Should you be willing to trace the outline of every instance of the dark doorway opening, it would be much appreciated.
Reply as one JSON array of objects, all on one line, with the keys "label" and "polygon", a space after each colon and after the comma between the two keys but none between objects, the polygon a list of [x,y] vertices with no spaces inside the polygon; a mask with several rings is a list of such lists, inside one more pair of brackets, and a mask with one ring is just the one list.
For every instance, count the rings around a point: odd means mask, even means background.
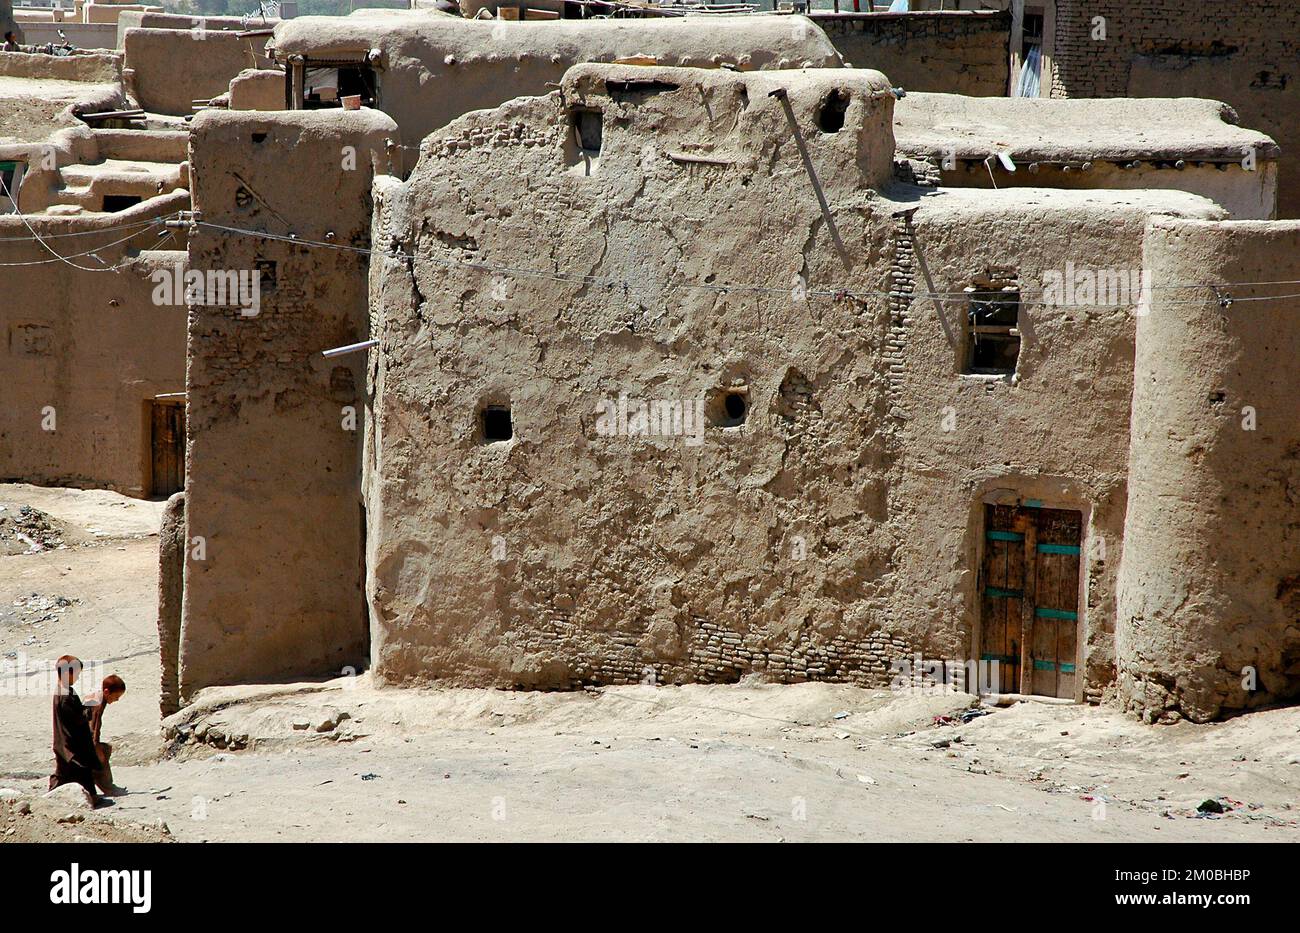
[{"label": "dark doorway opening", "polygon": [[102,209],[105,212],[114,213],[122,211],[141,203],[142,199],[140,196],[130,195],[104,195]]}]

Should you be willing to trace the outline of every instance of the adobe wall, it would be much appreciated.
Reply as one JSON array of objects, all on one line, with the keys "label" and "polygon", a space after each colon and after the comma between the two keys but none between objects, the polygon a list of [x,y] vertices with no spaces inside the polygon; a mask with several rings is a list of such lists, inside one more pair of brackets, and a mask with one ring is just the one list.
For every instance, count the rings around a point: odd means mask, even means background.
[{"label": "adobe wall", "polygon": [[161,11],[161,7],[152,7],[141,4],[126,4],[96,3],[92,0],[83,6],[82,14],[86,22],[91,23],[116,26],[121,15],[127,12],[144,12],[152,9]]},{"label": "adobe wall", "polygon": [[[362,528],[358,459],[365,353],[328,361],[320,351],[364,340],[367,334],[366,275],[371,209],[370,192],[375,162],[384,170],[387,144],[396,131],[390,119],[375,111],[266,113],[209,111],[196,115],[192,127],[194,206],[207,224],[285,235],[341,248],[309,247],[200,226],[188,241],[191,270],[262,272],[258,313],[248,315],[238,306],[190,305],[185,531],[191,546],[186,570],[180,653],[180,695],[186,701],[201,687],[336,672],[344,665],[364,662],[367,636],[362,589]],[[347,429],[345,406],[358,406],[357,431]],[[202,538],[202,559],[195,558],[194,539]]]},{"label": "adobe wall", "polygon": [[1278,161],[1259,162],[1257,169],[1248,172],[1237,164],[1192,164],[1182,169],[1145,164],[1132,168],[1109,162],[1093,162],[1088,171],[1062,171],[1059,166],[1043,166],[1036,172],[1029,171],[1027,164],[1019,164],[1014,174],[995,169],[991,172],[982,162],[959,163],[951,170],[939,170],[939,185],[982,188],[1037,188],[1186,191],[1209,199],[1225,208],[1234,219],[1271,219],[1276,212]]},{"label": "adobe wall", "polygon": [[[813,630],[829,645],[844,607],[820,591],[853,591],[859,568],[881,559],[858,527],[834,527],[840,554],[830,567],[809,560],[807,572],[787,559],[791,535],[822,531],[781,504],[797,492],[801,467],[826,469],[820,451],[783,466],[786,446],[766,430],[760,445],[739,429],[694,448],[677,439],[595,438],[593,403],[603,397],[705,398],[715,416],[719,390],[735,381],[751,385],[754,424],[768,424],[786,368],[803,370],[863,437],[873,436],[881,411],[855,394],[852,375],[831,370],[837,360],[859,379],[871,379],[868,364],[850,361],[868,346],[854,302],[818,302],[808,313],[783,320],[784,303],[706,290],[668,290],[670,281],[756,281],[788,296],[797,271],[816,282],[843,277],[781,103],[768,93],[786,88],[797,124],[806,128],[833,87],[851,95],[843,131],[808,141],[821,183],[836,196],[838,233],[844,243],[882,242],[888,221],[868,208],[869,190],[890,175],[892,95],[883,76],[867,71],[741,73],[580,65],[564,76],[562,101],[606,111],[599,168],[589,177],[567,149],[571,135],[559,95],[511,101],[495,112],[471,113],[430,138],[409,185],[386,190],[375,223],[415,255],[412,270],[388,258],[372,267],[372,301],[382,334],[372,452],[367,462],[373,671],[389,682],[439,677],[533,687],[637,681],[649,667],[660,680],[729,679],[718,646],[749,633],[772,642],[772,669],[807,669],[795,650]],[[863,473],[828,492],[825,513],[838,526],[873,505],[881,491]],[[573,281],[506,279],[496,301],[493,276],[442,263],[472,259],[550,269],[551,258]],[[485,400],[512,404],[515,441],[482,445],[475,426]],[[887,287],[887,269],[857,266],[854,278],[877,290]],[[762,204],[767,224],[740,223],[740,204]],[[607,96],[605,76],[650,87]],[[584,274],[631,279],[628,288],[583,283]],[[504,560],[493,560],[495,537],[502,538]],[[527,198],[517,185],[521,175],[532,179]],[[845,471],[860,455],[844,451]]]},{"label": "adobe wall", "polygon": [[283,71],[246,69],[231,80],[228,93],[228,105],[230,110],[250,110],[277,111],[285,109],[285,77]]},{"label": "adobe wall", "polygon": [[272,41],[278,61],[299,53],[310,58],[364,58],[372,48],[379,51],[380,108],[400,126],[406,168],[414,164],[421,141],[430,133],[468,111],[492,108],[515,97],[546,94],[571,65],[582,62],[605,62],[628,56],[650,56],[663,64],[716,68],[725,63],[744,70],[840,66],[839,55],[823,33],[803,17],[708,17],[705,23],[697,16],[644,19],[606,19],[529,22],[466,20],[440,14],[394,11],[382,16],[373,11],[346,17],[301,17],[279,24]]},{"label": "adobe wall", "polygon": [[61,31],[71,45],[80,49],[99,49],[110,50],[116,48],[117,28],[115,24],[99,23],[53,22],[24,22],[20,24],[23,43],[34,45],[49,43],[60,43],[64,40],[58,35]]},{"label": "adobe wall", "polygon": [[73,56],[56,56],[36,53],[8,54],[0,57],[0,74],[7,77],[40,79],[62,82],[77,82],[114,84],[120,80],[122,61],[121,53],[97,50]]},{"label": "adobe wall", "polygon": [[[1226,8],[1196,0],[1165,0],[1137,4],[1118,0],[1057,0],[1057,25],[1052,96],[1085,97],[1204,97],[1226,101],[1237,110],[1243,124],[1268,134],[1282,146],[1283,160],[1280,182],[1279,217],[1300,217],[1300,76],[1295,65],[1300,49],[1300,5],[1291,0],[1268,0]],[[1105,18],[1106,40],[1092,38],[1095,17]]]},{"label": "adobe wall", "polygon": [[157,622],[159,642],[160,677],[159,708],[163,719],[179,710],[178,672],[183,595],[183,579],[187,548],[185,541],[184,492],[177,492],[168,499],[161,519],[159,537],[159,593]]},{"label": "adobe wall", "polygon": [[[129,29],[167,29],[187,31],[197,31],[201,29],[206,31],[239,32],[269,28],[279,21],[274,19],[264,23],[260,16],[247,22],[240,16],[192,16],[166,12],[159,8],[148,10],[125,9],[121,12],[116,23],[116,46],[119,50],[124,47],[125,32]],[[265,40],[265,36],[259,38],[258,51]]]},{"label": "adobe wall", "polygon": [[[1133,308],[1030,307],[1017,379],[960,376],[962,303],[936,311],[928,290],[956,293],[989,270],[1013,261],[1029,295],[1045,270],[1077,265],[1140,267],[1141,234],[1150,213],[1221,217],[1218,207],[1185,193],[928,191],[887,185],[893,99],[884,76],[869,71],[752,74],[577,66],[554,95],[468,115],[431,137],[410,182],[379,185],[375,225],[413,260],[374,257],[370,298],[379,339],[365,466],[373,670],[382,681],[450,680],[524,687],[568,687],[584,683],[726,681],[760,669],[781,680],[821,679],[886,684],[890,662],[912,656],[963,661],[973,654],[982,502],[1016,496],[1086,513],[1088,544],[1107,539],[1085,572],[1085,659],[1090,698],[1113,678],[1114,575],[1123,521],[1132,360]],[[625,395],[636,399],[702,400],[707,425],[697,446],[676,437],[601,436],[595,404]],[[567,107],[604,110],[602,149],[592,171],[569,146]],[[829,225],[779,101],[768,94],[783,85],[832,216]],[[817,112],[831,88],[846,89],[852,100],[839,133],[819,131]],[[510,405],[514,438],[485,444],[479,414],[489,404]],[[751,405],[743,427],[726,427],[722,396],[743,390]],[[630,94],[620,81],[651,82],[651,88]]]},{"label": "adobe wall", "polygon": [[128,88],[139,105],[148,112],[179,116],[192,114],[194,100],[208,100],[226,92],[230,81],[244,69],[270,67],[261,50],[266,38],[239,38],[236,34],[206,29],[200,30],[133,28],[124,33],[125,69],[124,75]]},{"label": "adobe wall", "polygon": [[810,13],[810,19],[822,29],[849,66],[883,71],[894,86],[903,86],[906,90],[944,92],[976,96],[1004,96],[1008,85],[1010,14],[1003,12],[833,13],[823,11]]},{"label": "adobe wall", "polygon": [[[903,255],[905,312],[890,325],[891,355],[879,364],[887,373],[892,404],[898,419],[898,460],[890,479],[894,509],[889,531],[896,563],[891,609],[914,642],[936,628],[947,633],[946,657],[965,658],[976,645],[984,503],[1039,500],[1044,507],[1081,511],[1084,523],[1080,595],[1080,699],[1099,700],[1115,673],[1114,633],[1116,574],[1123,538],[1127,472],[1127,424],[1132,388],[1135,295],[1116,303],[1046,302],[1043,288],[1050,270],[1141,270],[1143,229],[1150,214],[1221,217],[1223,211],[1198,197],[1181,193],[1124,193],[1010,189],[994,192],[943,189],[937,197],[921,199]],[[986,276],[1017,278],[1026,312],[1021,319],[1022,342],[1014,379],[960,374],[965,303],[961,290]],[[955,296],[950,302],[923,297],[928,293]]]},{"label": "adobe wall", "polygon": [[[1183,190],[1207,197],[1225,207],[1235,219],[1272,219],[1276,212],[1279,148],[1269,136],[1238,124],[1238,114],[1220,101],[1183,98],[1123,99],[980,98],[920,92],[907,94],[896,106],[894,130],[900,155],[930,163],[924,173],[942,186],[994,188],[1146,189]],[[999,161],[1000,154],[1012,158],[1011,171]]]},{"label": "adobe wall", "polygon": [[0,263],[5,263],[5,299],[0,305],[0,380],[7,401],[0,408],[0,478],[49,485],[111,489],[137,497],[148,496],[151,482],[149,402],[156,394],[182,391],[185,377],[185,308],[154,304],[152,272],[184,259],[182,253],[164,250],[131,257],[125,250],[178,244],[174,237],[159,238],[162,227],[143,224],[124,231],[120,225],[153,218],[189,205],[183,194],[159,199],[118,214],[83,218],[26,217],[27,222],[75,266],[55,260],[46,248],[33,241],[22,217],[0,215]]},{"label": "adobe wall", "polygon": [[1296,298],[1250,301],[1262,296],[1295,294],[1294,285],[1226,285],[1221,293],[1236,300],[1224,308],[1209,288],[1174,287],[1180,283],[1245,283],[1300,279],[1300,223],[1210,223],[1159,221],[1148,230],[1145,261],[1158,286],[1151,313],[1139,320],[1132,420],[1131,474],[1117,634],[1122,692],[1128,708],[1150,719],[1176,714],[1197,721],[1300,696],[1300,421],[1296,408],[1296,361],[1300,356],[1300,331],[1295,327]]}]

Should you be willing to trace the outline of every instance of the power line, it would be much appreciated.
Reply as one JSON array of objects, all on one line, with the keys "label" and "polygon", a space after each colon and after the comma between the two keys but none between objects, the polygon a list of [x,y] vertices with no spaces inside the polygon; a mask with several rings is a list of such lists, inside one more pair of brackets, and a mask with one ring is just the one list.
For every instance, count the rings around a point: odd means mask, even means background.
[{"label": "power line", "polygon": [[[458,267],[498,274],[628,290],[638,284],[627,280],[607,278],[581,273],[568,273],[425,255],[421,260],[449,267]],[[387,250],[305,239],[293,235],[277,234],[195,220],[194,226],[235,234],[288,243],[304,247],[340,250],[368,256],[377,255],[413,262],[416,256],[395,248]],[[944,292],[867,291],[833,287],[803,289],[806,297],[849,298],[855,299],[907,297],[913,300],[927,299],[951,303],[970,301],[975,292],[965,290]],[[693,289],[712,293],[791,294],[792,288],[743,283],[682,283],[665,283],[665,290]],[[1185,283],[1137,285],[1138,296],[1153,289],[1218,289],[1272,285],[1300,285],[1300,280],[1277,280],[1263,282]],[[1225,297],[1215,293],[1214,298],[1226,303],[1300,299],[1300,294],[1271,295],[1247,297]],[[1022,294],[1022,300],[977,299],[984,305],[1017,305],[1035,296]],[[1203,304],[1205,299],[1196,298],[1178,299],[1170,298],[1164,304]],[[1137,301],[1113,305],[1093,305],[1099,307],[1127,307]],[[1069,305],[1063,301],[1055,304]]]},{"label": "power line", "polygon": [[[134,238],[150,227],[161,222],[161,218],[154,218],[145,228],[116,241],[98,246],[92,249],[68,256],[61,254],[46,242],[35,230],[22,212],[9,185],[0,178],[0,187],[13,205],[14,211],[35,240],[55,258],[46,260],[11,263],[0,263],[0,267],[18,267],[48,264],[54,262],[60,262],[80,271],[96,273],[103,272],[117,272],[116,268],[108,265],[96,254],[98,250],[107,249]],[[71,260],[86,256],[92,256],[103,264],[104,268],[99,268],[80,265]]]},{"label": "power line", "polygon": [[[626,280],[605,278],[588,274],[555,272],[467,260],[457,260],[425,255],[424,260],[450,267],[461,267],[500,274],[625,289],[637,284]],[[44,241],[57,238],[96,235],[139,227],[149,228],[185,213],[178,211],[147,220],[107,226],[94,230],[38,234],[21,213],[17,213],[32,236],[0,238],[0,242],[38,242],[51,252],[54,259],[19,263],[0,263],[0,267],[41,265],[91,255],[97,250],[62,256]],[[402,251],[358,247],[193,220],[194,226],[314,248],[334,249],[369,256],[377,253],[392,258],[414,261],[414,255]],[[979,290],[921,292],[867,291],[833,287],[804,290],[806,296],[834,298],[906,297],[954,302],[968,301]],[[789,294],[793,289],[745,283],[697,283],[667,283],[666,289],[692,289],[715,293]],[[1139,293],[1159,289],[1213,289],[1255,287],[1274,285],[1300,285],[1300,280],[1266,280],[1242,282],[1194,282],[1138,285]],[[1300,298],[1300,294],[1226,298],[1228,303]],[[1021,301],[979,298],[980,303],[987,305],[1016,305]],[[104,249],[132,239],[139,233],[95,248]],[[79,266],[69,263],[81,271],[100,272],[113,270]],[[0,186],[17,208],[16,201],[1,181]],[[1170,303],[1201,303],[1201,299],[1186,299]],[[1128,304],[1116,304],[1097,307],[1124,307]]]},{"label": "power line", "polygon": [[157,218],[145,228],[106,244],[101,244],[91,249],[65,256],[58,253],[38,237],[36,238],[55,258],[22,262],[0,262],[0,268],[17,267],[25,267],[63,262],[78,270],[97,273],[102,272],[113,272],[117,271],[115,267],[98,268],[78,265],[70,260],[90,256],[94,256],[98,251],[108,249],[133,239],[148,231],[149,227],[156,226],[162,222],[162,218]]},{"label": "power line", "polygon": [[[177,212],[148,220],[133,221],[129,223],[108,225],[92,230],[83,230],[64,233],[41,233],[41,238],[47,240],[85,236],[98,235],[119,230],[123,230],[152,224],[155,220],[175,217]],[[20,236],[16,237],[0,237],[0,242],[36,242],[35,238],[31,236]]]}]

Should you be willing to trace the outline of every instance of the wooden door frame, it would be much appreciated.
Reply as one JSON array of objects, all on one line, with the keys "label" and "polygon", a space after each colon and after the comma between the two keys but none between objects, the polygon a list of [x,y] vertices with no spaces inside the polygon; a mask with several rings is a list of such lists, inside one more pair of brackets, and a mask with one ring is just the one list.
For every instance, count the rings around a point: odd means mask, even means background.
[{"label": "wooden door frame", "polygon": [[[968,609],[972,620],[971,629],[970,657],[976,661],[980,659],[983,636],[983,618],[980,582],[985,556],[985,521],[986,505],[997,505],[1074,511],[1081,513],[1079,582],[1076,598],[1077,604],[1074,703],[1083,703],[1086,691],[1086,649],[1089,624],[1087,597],[1092,535],[1091,529],[1092,507],[1086,498],[1059,494],[1061,482],[1041,477],[1041,482],[1033,485],[1050,485],[1054,491],[1032,489],[1028,491],[1002,486],[990,489],[975,498],[971,506],[968,533],[972,585],[968,588]],[[1020,694],[1020,685],[1016,683],[1014,690],[1004,690],[1005,693]],[[1029,643],[1022,632],[1022,647]]]},{"label": "wooden door frame", "polygon": [[[155,483],[153,445],[153,410],[158,405],[171,405],[180,407],[184,410],[183,419],[186,424],[185,431],[188,432],[188,420],[187,399],[183,397],[170,397],[173,393],[168,393],[166,397],[149,396],[143,399],[142,411],[143,429],[143,475],[142,492],[145,498],[151,499],[155,496],[154,489]],[[188,437],[186,432],[182,437],[182,475],[188,475],[187,467]]]},{"label": "wooden door frame", "polygon": [[1016,89],[1024,57],[1023,22],[1027,10],[1034,12],[1041,10],[1044,19],[1040,53],[1040,87],[1039,98],[1052,98],[1052,71],[1055,54],[1055,39],[1057,15],[1056,0],[1008,0],[1007,7],[1012,19],[1009,35],[1007,96],[1012,96]]}]

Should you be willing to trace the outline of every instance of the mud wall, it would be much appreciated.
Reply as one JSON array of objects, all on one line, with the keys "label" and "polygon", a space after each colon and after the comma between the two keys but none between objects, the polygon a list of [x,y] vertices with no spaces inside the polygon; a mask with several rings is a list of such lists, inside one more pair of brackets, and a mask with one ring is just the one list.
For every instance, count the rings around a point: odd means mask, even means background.
[{"label": "mud wall", "polygon": [[231,80],[244,69],[269,67],[269,62],[260,52],[266,38],[240,38],[232,33],[210,30],[154,29],[127,29],[124,34],[124,78],[131,93],[142,108],[149,112],[181,116],[193,113],[193,100],[207,100],[225,93]]},{"label": "mud wall", "polygon": [[23,44],[61,43],[63,39],[59,35],[60,31],[72,45],[80,49],[101,49],[110,50],[116,48],[117,28],[114,24],[59,22],[28,22],[20,23]]},{"label": "mud wall", "polygon": [[54,81],[65,81],[115,83],[119,80],[122,66],[122,56],[119,52],[103,51],[73,56],[56,56],[41,54],[8,54],[0,57],[0,75],[18,78],[46,79]]},{"label": "mud wall", "polygon": [[[1290,0],[1268,0],[1226,8],[1192,0],[1166,0],[1137,4],[1116,0],[1058,0],[1052,96],[1081,97],[1165,97],[1176,91],[1178,95],[1223,100],[1235,108],[1244,126],[1264,132],[1277,141],[1283,152],[1279,194],[1279,217],[1300,217],[1300,75],[1295,64],[1300,50],[1300,5]],[[1095,17],[1104,18],[1105,40],[1094,39]]]},{"label": "mud wall", "polygon": [[1295,361],[1300,355],[1300,333],[1295,326],[1296,298],[1255,299],[1295,293],[1294,286],[1224,286],[1220,293],[1238,300],[1224,307],[1209,287],[1175,288],[1174,283],[1265,282],[1300,278],[1300,224],[1161,222],[1148,231],[1145,261],[1158,285],[1151,313],[1139,320],[1128,511],[1118,621],[1121,684],[1127,707],[1151,719],[1177,714],[1197,721],[1300,696],[1300,422],[1296,409]]},{"label": "mud wall", "polygon": [[183,576],[186,557],[184,506],[184,492],[177,492],[168,499],[162,516],[159,537],[159,580],[158,627],[160,662],[160,715],[165,718],[179,710],[178,671],[183,594]]},{"label": "mud wall", "polygon": [[363,340],[367,334],[365,254],[370,242],[371,186],[376,158],[382,161],[395,126],[377,111],[276,113],[205,111],[194,118],[192,133],[194,204],[206,223],[327,244],[313,247],[201,226],[188,245],[191,270],[259,274],[260,306],[251,316],[244,307],[191,304],[188,352],[187,560],[180,654],[180,694],[186,701],[200,687],[326,673],[364,662],[366,643],[361,554],[363,522],[358,488],[360,413],[352,430],[347,408],[361,405],[365,354],[326,360],[321,351]]},{"label": "mud wall", "polygon": [[[1270,219],[1276,214],[1278,170],[1278,161],[1259,161],[1255,170],[1247,171],[1238,164],[1192,164],[1183,169],[1145,164],[1132,168],[1109,162],[1093,162],[1088,172],[1075,171],[1063,172],[1059,166],[1047,165],[1034,174],[1022,168],[1015,173],[1000,172],[995,179],[983,162],[960,163],[951,170],[938,169],[940,182],[943,186],[990,188],[998,187],[1132,190],[1149,189],[1187,191],[1207,198],[1222,206],[1237,220]],[[939,156],[931,160],[938,168]]]},{"label": "mud wall", "polygon": [[[909,225],[896,231],[899,298],[890,324],[889,353],[877,364],[886,374],[896,428],[897,463],[890,477],[893,507],[888,530],[894,566],[890,607],[913,643],[942,635],[945,659],[978,655],[980,568],[984,542],[983,505],[1037,500],[1043,507],[1079,511],[1083,517],[1078,615],[1077,699],[1099,700],[1114,677],[1115,579],[1122,547],[1127,473],[1127,425],[1132,387],[1134,317],[1139,295],[1120,296],[1115,302],[1047,301],[1043,285],[1050,273],[1075,269],[1140,270],[1142,234],[1148,214],[1165,212],[1222,217],[1220,209],[1185,193],[1133,197],[1117,193],[1010,189],[997,192],[950,191],[922,202]],[[962,374],[966,304],[961,291],[986,277],[1017,282],[1022,298],[1021,345],[1014,379]]]},{"label": "mud wall", "polygon": [[[161,7],[148,10],[127,9],[121,12],[116,22],[117,37],[116,48],[123,49],[126,30],[133,28],[238,32],[268,28],[278,21],[274,19],[264,22],[260,16],[246,21],[241,16],[192,16],[165,12]],[[261,37],[261,43],[265,42],[265,37]]]},{"label": "mud wall", "polygon": [[664,64],[716,68],[725,63],[747,70],[839,66],[839,56],[824,34],[804,17],[711,17],[703,27],[699,17],[535,22],[471,21],[449,16],[399,13],[385,16],[303,17],[280,23],[272,40],[280,62],[293,53],[316,59],[363,59],[372,48],[380,50],[380,107],[400,126],[406,169],[415,164],[421,139],[456,117],[473,110],[491,108],[518,96],[546,94],[573,63],[610,61],[627,56],[649,56]]},{"label": "mud wall", "polygon": [[[382,316],[383,348],[367,478],[374,671],[386,681],[440,677],[546,688],[585,682],[734,679],[739,658],[789,678],[871,663],[867,641],[835,642],[840,614],[864,610],[820,594],[855,585],[858,568],[882,559],[856,526],[833,529],[838,556],[830,562],[791,560],[792,537],[821,531],[781,506],[799,487],[781,438],[770,431],[788,366],[793,405],[805,372],[822,394],[815,404],[834,409],[861,437],[874,437],[882,411],[862,385],[872,379],[862,308],[850,301],[819,300],[804,313],[787,316],[785,302],[709,289],[676,289],[675,282],[755,281],[787,297],[800,272],[812,282],[845,279],[782,105],[770,92],[785,90],[802,134],[833,88],[849,94],[843,130],[807,142],[821,184],[836,194],[838,238],[878,244],[888,228],[866,191],[890,174],[892,97],[882,75],[864,71],[753,73],[610,67],[611,80],[640,82],[646,90],[608,97],[597,66],[578,66],[564,78],[563,101],[606,112],[599,164],[589,176],[558,95],[513,101],[496,112],[469,114],[432,138],[409,185],[386,192],[376,222],[416,256],[411,268],[388,259],[372,270],[372,305]],[[682,437],[598,437],[593,404],[622,395],[700,403],[708,441],[695,447]],[[807,461],[831,455],[845,472],[817,517],[840,524],[878,505],[882,487],[848,471],[878,455],[855,449],[808,452]],[[552,257],[570,280],[502,279],[454,265],[470,259],[547,268]],[[511,405],[514,440],[485,444],[479,417],[484,404]],[[742,385],[753,402],[747,428],[720,428],[721,393]],[[883,290],[888,270],[858,264],[852,278]],[[762,230],[738,222],[744,203],[766,212]],[[522,175],[534,179],[526,198],[517,185]]]},{"label": "mud wall", "polygon": [[[1151,212],[1221,217],[1218,207],[1187,193],[930,192],[887,187],[893,99],[875,72],[736,74],[582,66],[568,73],[559,94],[461,118],[426,142],[426,156],[407,183],[383,183],[375,222],[412,261],[375,257],[370,298],[380,341],[365,465],[374,671],[388,682],[435,678],[534,687],[637,681],[728,681],[755,670],[778,678],[887,683],[890,662],[911,656],[965,661],[973,651],[982,503],[1010,495],[1083,512],[1092,553],[1083,588],[1087,693],[1094,699],[1113,677],[1114,577],[1123,522],[1134,308],[1029,307],[1016,379],[961,376],[961,304],[936,309],[929,289],[952,295],[1011,260],[1028,287],[1066,263],[1140,267],[1141,233]],[[704,421],[697,444],[679,434],[638,435],[634,416],[617,415],[628,430],[602,431],[603,402],[624,413],[649,400],[699,401]],[[589,162],[571,148],[567,106],[604,111],[601,152]],[[850,97],[841,130],[823,130],[820,108],[833,88]],[[489,406],[509,407],[513,437],[491,443],[482,417]],[[809,157],[805,163],[774,90],[784,89]],[[725,397],[743,395],[746,417],[736,424]],[[621,83],[635,76],[650,87],[628,97]]]},{"label": "mud wall", "polygon": [[[0,263],[6,264],[5,300],[0,305],[0,385],[4,385],[5,403],[0,409],[0,475],[4,480],[87,488],[109,488],[133,496],[148,496],[151,481],[149,402],[156,394],[183,391],[185,374],[185,312],[182,306],[154,304],[153,272],[184,260],[182,252],[163,251],[132,257],[124,252],[132,247],[180,245],[147,221],[166,211],[154,203],[114,215],[95,218],[26,218],[33,228],[64,256],[77,256],[65,264],[53,258],[18,216],[0,216]],[[188,206],[184,196],[165,200],[171,210]],[[125,233],[119,225],[144,221]]]},{"label": "mud wall", "polygon": [[250,110],[277,111],[285,109],[285,80],[283,72],[276,70],[256,70],[248,69],[233,78],[229,86],[228,107],[233,110]]},{"label": "mud wall", "polygon": [[1010,14],[1003,12],[918,12],[901,14],[816,12],[811,14],[849,66],[882,71],[894,85],[910,90],[944,92],[975,96],[1005,96],[1008,86]]}]

